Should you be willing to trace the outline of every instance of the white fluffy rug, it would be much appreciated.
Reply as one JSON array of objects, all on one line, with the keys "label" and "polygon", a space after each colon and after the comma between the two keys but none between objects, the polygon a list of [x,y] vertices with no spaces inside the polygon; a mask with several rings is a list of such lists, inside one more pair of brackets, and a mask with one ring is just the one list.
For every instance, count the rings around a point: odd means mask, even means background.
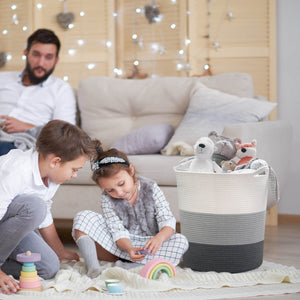
[{"label": "white fluffy rug", "polygon": [[[103,263],[104,270],[101,275],[94,279],[87,278],[85,267],[83,262],[72,262],[62,261],[60,270],[54,278],[50,280],[42,280],[42,284],[44,288],[44,292],[23,291],[15,295],[0,295],[0,299],[13,299],[40,300],[41,298],[57,300],[78,299],[115,299],[112,297],[118,297],[123,300],[128,299],[148,300],[153,299],[212,299],[244,297],[248,297],[262,295],[271,295],[300,292],[300,270],[290,267],[265,261],[260,268],[248,272],[235,274],[210,272],[197,272],[190,269],[184,269],[177,267],[177,276],[169,278],[166,274],[162,273],[158,280],[145,279],[139,275],[142,267],[138,267],[134,269],[128,270],[117,267],[110,263]],[[119,279],[125,291],[123,295],[116,295],[108,294],[105,288],[104,280],[110,278],[115,278]]]}]

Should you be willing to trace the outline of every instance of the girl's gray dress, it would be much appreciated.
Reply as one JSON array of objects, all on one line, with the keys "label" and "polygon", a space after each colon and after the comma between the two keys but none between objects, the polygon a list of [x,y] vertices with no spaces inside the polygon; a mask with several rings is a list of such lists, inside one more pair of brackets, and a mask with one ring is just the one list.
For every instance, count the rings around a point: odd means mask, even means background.
[{"label": "girl's gray dress", "polygon": [[[101,214],[87,210],[79,212],[74,218],[73,229],[73,238],[74,236],[74,229],[80,230],[88,235],[95,241],[108,251],[116,256],[131,261],[130,257],[128,253],[122,250],[117,246],[116,241],[121,238],[129,238],[134,247],[143,247],[149,239],[156,235],[163,227],[168,226],[175,230],[176,221],[171,211],[168,203],[161,190],[155,182],[144,177],[138,176],[139,186],[138,199],[133,207],[127,200],[113,198],[103,191],[101,198],[103,217]],[[167,260],[175,265],[177,265],[188,248],[188,241],[184,236],[178,233],[174,233],[162,246],[155,255],[147,255],[142,261],[137,263],[145,264],[150,260],[156,258],[161,258]]]}]

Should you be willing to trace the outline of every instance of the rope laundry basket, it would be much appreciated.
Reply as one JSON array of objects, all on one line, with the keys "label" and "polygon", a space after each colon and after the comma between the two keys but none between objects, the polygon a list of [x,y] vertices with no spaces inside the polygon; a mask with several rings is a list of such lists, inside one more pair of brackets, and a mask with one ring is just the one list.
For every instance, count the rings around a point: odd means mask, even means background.
[{"label": "rope laundry basket", "polygon": [[267,198],[268,190],[267,185],[269,169],[265,167],[255,171],[251,170],[245,173],[202,173],[189,171],[190,161],[186,161],[174,167],[176,173],[181,229],[181,233],[186,236],[189,242],[189,248],[183,258],[185,266],[197,271],[209,271],[237,273],[254,269],[260,266],[263,260],[263,249]]}]

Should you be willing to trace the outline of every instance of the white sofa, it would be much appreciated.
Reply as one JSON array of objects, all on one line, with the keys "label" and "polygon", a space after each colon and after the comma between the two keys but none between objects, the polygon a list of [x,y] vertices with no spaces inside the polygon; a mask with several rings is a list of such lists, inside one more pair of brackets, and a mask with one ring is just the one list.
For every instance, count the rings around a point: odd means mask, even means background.
[{"label": "white sofa", "polygon": [[[81,126],[91,137],[100,139],[106,149],[123,136],[145,125],[165,123],[172,125],[176,131],[170,142],[165,148],[164,154],[171,149],[178,129],[182,124],[191,99],[199,89],[199,85],[208,87],[210,92],[209,101],[214,101],[215,90],[221,91],[215,96],[221,101],[230,95],[234,95],[234,102],[238,99],[250,101],[250,98],[262,98],[254,95],[254,90],[251,76],[244,73],[226,73],[213,76],[196,78],[170,77],[155,78],[140,80],[119,79],[104,77],[93,77],[82,80],[79,85],[78,92],[78,102],[81,118]],[[282,121],[269,121],[265,119],[258,122],[253,121],[236,124],[225,124],[223,135],[231,137],[240,137],[244,143],[256,138],[258,144],[257,149],[258,157],[265,159],[275,170],[280,186],[280,192],[284,187],[288,170],[288,166],[284,158],[288,157],[292,134],[290,125]],[[72,219],[77,212],[84,209],[100,211],[100,190],[91,179],[91,172],[88,162],[83,169],[79,171],[78,177],[61,186],[54,198],[52,213],[55,219]],[[159,153],[129,155],[129,159],[134,165],[138,173],[155,180],[163,190],[169,202],[176,219],[180,221],[177,199],[176,180],[173,168],[183,157],[179,155],[167,155]],[[189,142],[203,135],[214,128],[214,122],[210,128],[208,119],[197,130],[196,134],[188,131],[182,139],[189,138],[184,142]],[[223,110],[231,110],[230,105],[226,105]],[[251,110],[245,109],[252,119]],[[254,114],[254,120],[262,116]],[[260,101],[251,99],[255,105]],[[214,117],[218,116],[217,109]],[[205,97],[202,91],[201,97]],[[262,109],[258,108],[259,114]]]}]

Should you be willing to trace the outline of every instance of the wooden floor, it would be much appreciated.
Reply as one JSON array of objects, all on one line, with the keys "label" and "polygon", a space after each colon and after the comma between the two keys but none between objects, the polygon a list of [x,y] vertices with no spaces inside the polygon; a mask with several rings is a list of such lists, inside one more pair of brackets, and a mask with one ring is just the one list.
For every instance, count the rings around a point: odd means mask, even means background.
[{"label": "wooden floor", "polygon": [[[282,264],[297,267],[295,268],[300,269],[300,225],[279,225],[277,226],[267,226],[265,233],[264,256],[264,260],[268,261]],[[292,299],[300,299],[300,293],[292,294],[273,296],[248,297],[246,299],[250,299],[274,300],[285,299],[283,300]],[[246,298],[234,298],[237,299],[241,299],[245,300]],[[70,247],[70,244],[67,245]]]},{"label": "wooden floor", "polygon": [[265,236],[264,255],[264,259],[267,260],[287,265],[292,265],[299,269],[300,269],[300,226],[292,225],[280,225],[278,226],[267,226],[266,229]]},{"label": "wooden floor", "polygon": [[[280,225],[278,226],[267,226],[265,233],[264,256],[264,260],[268,261],[282,264],[297,267],[295,268],[300,269],[300,225]],[[274,296],[247,297],[247,299],[255,299],[259,298],[263,300],[296,299],[300,299],[300,293],[295,294],[291,294]],[[234,298],[237,299],[244,299],[246,298]]]}]

